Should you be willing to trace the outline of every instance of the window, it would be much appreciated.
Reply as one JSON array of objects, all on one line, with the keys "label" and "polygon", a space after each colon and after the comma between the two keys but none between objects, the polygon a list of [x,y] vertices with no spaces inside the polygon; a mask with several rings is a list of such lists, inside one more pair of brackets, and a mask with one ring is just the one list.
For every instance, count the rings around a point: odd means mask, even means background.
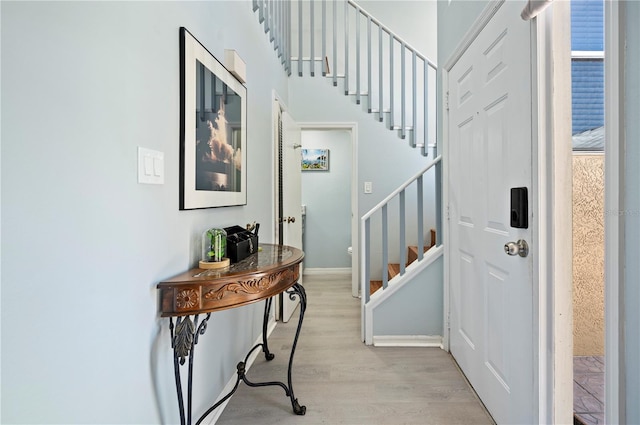
[{"label": "window", "polygon": [[604,41],[604,5],[603,0],[572,0],[571,6],[572,80],[572,119],[573,149],[577,151],[604,151],[604,53],[603,49]]}]

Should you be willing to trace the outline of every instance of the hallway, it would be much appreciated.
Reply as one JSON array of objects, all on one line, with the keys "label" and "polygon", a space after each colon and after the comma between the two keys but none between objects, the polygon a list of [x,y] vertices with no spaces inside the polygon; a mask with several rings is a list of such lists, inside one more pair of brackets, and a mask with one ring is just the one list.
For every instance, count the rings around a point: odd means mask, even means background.
[{"label": "hallway", "polygon": [[[450,355],[437,348],[421,348],[369,347],[360,342],[360,300],[352,297],[350,276],[305,276],[304,285],[307,291],[308,303],[293,369],[293,385],[295,394],[301,404],[307,407],[306,415],[301,417],[292,414],[289,398],[278,387],[250,388],[242,384],[225,409],[217,424],[375,424],[470,424],[477,425],[493,423],[458,370]],[[286,380],[286,363],[297,320],[297,313],[288,324],[279,323],[269,340],[270,349],[277,356],[270,362],[266,362],[263,355],[258,357],[247,375],[253,381]]]}]

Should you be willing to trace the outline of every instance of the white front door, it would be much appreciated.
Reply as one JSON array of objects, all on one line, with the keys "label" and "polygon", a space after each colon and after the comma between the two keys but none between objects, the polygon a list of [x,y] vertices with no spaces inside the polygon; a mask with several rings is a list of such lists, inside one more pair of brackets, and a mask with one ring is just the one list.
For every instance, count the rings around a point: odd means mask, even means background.
[{"label": "white front door", "polygon": [[[281,116],[282,134],[282,144],[280,150],[282,171],[280,195],[282,199],[282,214],[279,219],[282,231],[282,244],[302,249],[302,217],[301,210],[302,206],[301,183],[301,129],[286,111],[283,111]],[[299,297],[290,298],[285,292],[282,296],[282,319],[285,323],[289,320],[299,303]],[[299,282],[302,285],[302,264]]]},{"label": "white front door", "polygon": [[[531,23],[519,18],[524,2],[506,0],[450,70],[448,76],[449,105],[448,120],[449,148],[448,161],[449,165],[450,259],[450,351],[498,425],[535,423],[537,416],[534,386],[533,305],[534,299],[532,256],[538,251],[534,245],[527,257],[506,255],[504,244],[524,240],[531,245],[535,217],[532,213],[532,94]],[[511,227],[510,188],[528,187],[528,229]]]}]

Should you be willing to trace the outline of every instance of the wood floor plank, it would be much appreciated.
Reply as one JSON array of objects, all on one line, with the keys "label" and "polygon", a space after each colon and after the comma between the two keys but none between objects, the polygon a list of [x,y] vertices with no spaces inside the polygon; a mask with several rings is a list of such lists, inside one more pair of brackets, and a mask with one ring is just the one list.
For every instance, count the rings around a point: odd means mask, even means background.
[{"label": "wood floor plank", "polygon": [[[351,296],[351,281],[349,276],[305,276],[308,305],[293,365],[293,384],[295,395],[307,409],[305,417],[292,414],[290,401],[280,387],[250,388],[242,383],[217,422],[221,425],[232,424],[250,425],[325,424],[376,425],[417,424],[493,424],[492,420],[467,384],[449,354],[436,348],[369,347],[360,342],[360,300]],[[298,317],[298,312],[289,323],[279,323],[269,339],[270,348],[277,357],[268,363],[263,357],[258,357],[246,376],[253,381],[278,380],[286,382],[288,356]]]}]

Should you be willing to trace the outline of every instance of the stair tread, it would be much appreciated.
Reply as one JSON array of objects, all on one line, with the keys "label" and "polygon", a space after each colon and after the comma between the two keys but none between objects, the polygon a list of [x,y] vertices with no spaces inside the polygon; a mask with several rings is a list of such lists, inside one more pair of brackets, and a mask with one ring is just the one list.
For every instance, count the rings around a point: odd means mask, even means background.
[{"label": "stair tread", "polygon": [[392,263],[388,264],[388,270],[389,280],[396,276],[396,275],[400,274],[400,264],[399,264]]},{"label": "stair tread", "polygon": [[[418,247],[416,246],[409,246],[408,249],[417,253],[418,249]],[[423,252],[427,252],[431,247],[431,246],[426,245],[422,248],[424,248]]]},{"label": "stair tread", "polygon": [[[415,244],[414,246],[408,246],[407,262],[407,266],[418,259],[418,248]],[[430,241],[424,245],[424,252],[426,252],[436,244],[436,234],[434,229],[430,229]]]},{"label": "stair tread", "polygon": [[[387,272],[388,280],[392,279],[400,273],[400,264],[396,263],[389,263],[387,267]],[[412,262],[416,260],[418,256],[417,254],[418,248],[414,245],[407,247],[408,254],[407,257],[407,266]],[[372,294],[381,288],[382,288],[382,280],[370,280],[370,294]],[[435,230],[431,228],[430,233],[430,244],[423,247],[425,252],[434,246],[435,246],[436,236]]]},{"label": "stair tread", "polygon": [[380,280],[373,280],[371,281],[370,282],[370,295],[381,288],[382,288],[382,281]]}]

